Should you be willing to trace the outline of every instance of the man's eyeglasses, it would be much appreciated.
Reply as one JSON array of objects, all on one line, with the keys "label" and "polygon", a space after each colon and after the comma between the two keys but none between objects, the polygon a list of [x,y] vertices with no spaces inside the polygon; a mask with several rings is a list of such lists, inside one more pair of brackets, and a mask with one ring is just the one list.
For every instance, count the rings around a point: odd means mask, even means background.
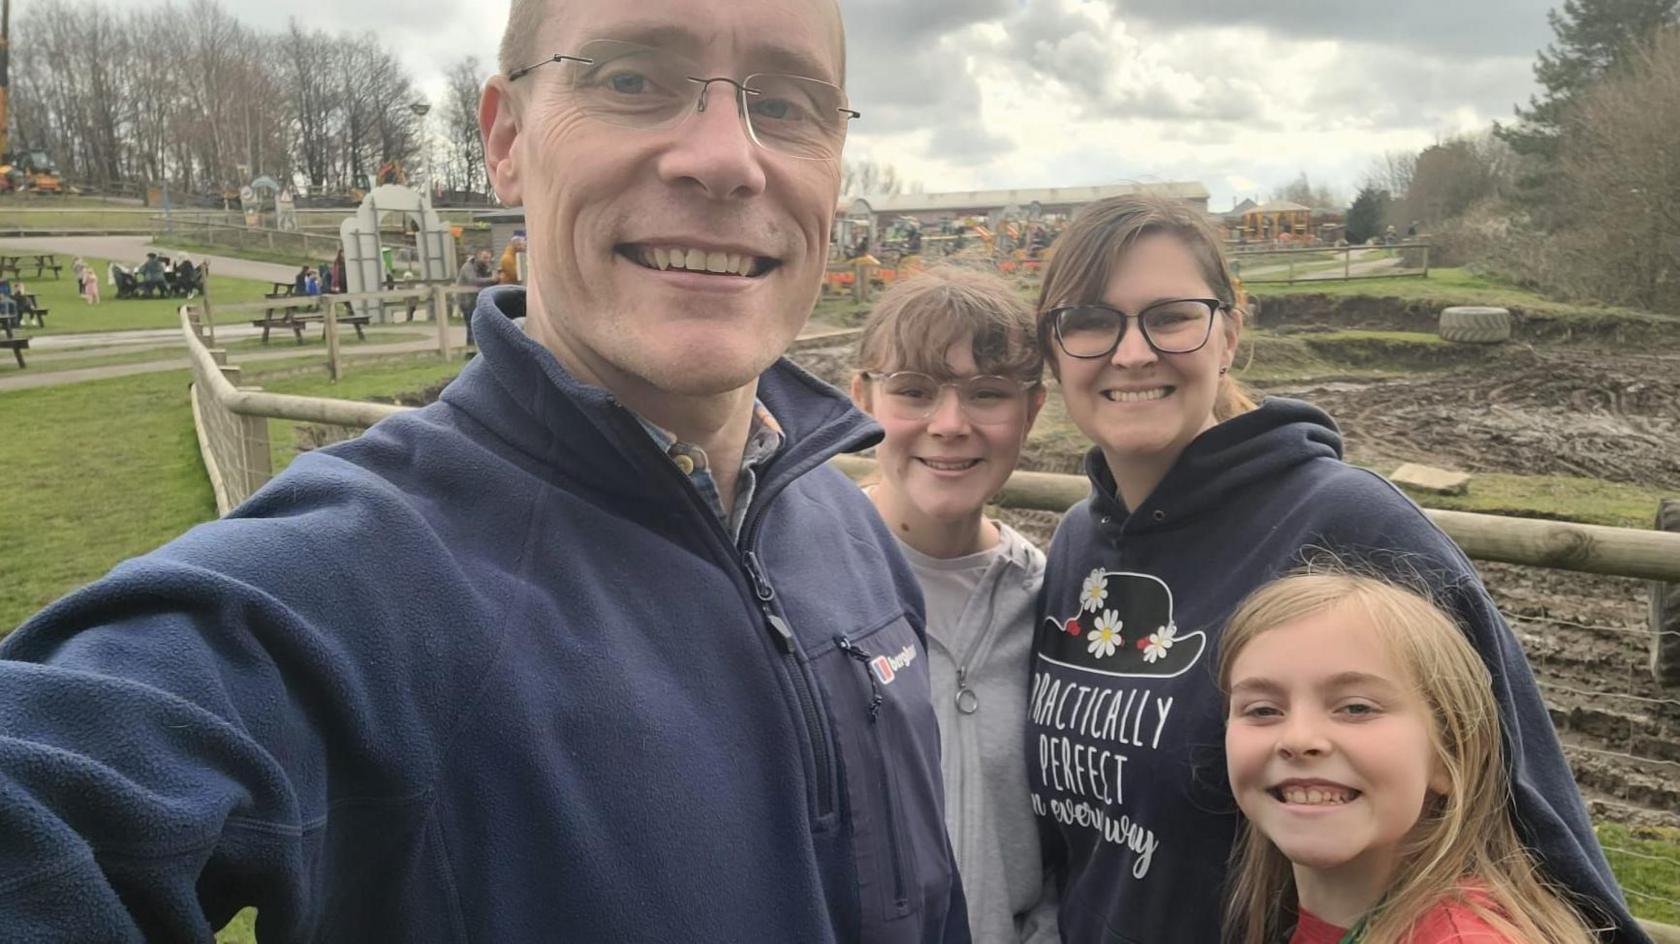
[{"label": "man's eyeglasses", "polygon": [[[612,40],[596,40],[583,44],[578,55],[558,54],[537,63],[510,71],[507,78],[514,82],[544,64],[554,62],[567,64],[565,87],[574,105],[587,115],[619,126],[658,131],[677,126],[694,111],[705,112],[712,83],[722,82],[732,86],[739,111],[744,116],[751,139],[768,150],[797,159],[824,160],[837,158],[843,145],[849,121],[862,116],[848,107],[844,90],[828,82],[808,77],[775,73],[754,73],[739,81],[726,77],[702,77],[698,64],[681,55],[662,49]],[[699,86],[697,101],[692,97],[694,84]]]},{"label": "man's eyeglasses", "polygon": [[1023,394],[1040,384],[1036,381],[1027,381],[994,375],[973,376],[961,380],[941,381],[929,375],[914,371],[883,372],[862,372],[864,381],[878,383],[884,412],[897,420],[918,421],[928,419],[936,412],[945,387],[956,389],[960,411],[972,422],[984,425],[994,425],[1014,420],[1022,415],[1026,399]]},{"label": "man's eyeglasses", "polygon": [[1094,304],[1054,308],[1046,314],[1061,350],[1070,357],[1086,359],[1111,357],[1123,339],[1128,319],[1135,319],[1147,344],[1157,353],[1174,354],[1192,353],[1202,348],[1210,337],[1215,315],[1229,307],[1218,299],[1204,298],[1159,300],[1134,316],[1103,305]]}]

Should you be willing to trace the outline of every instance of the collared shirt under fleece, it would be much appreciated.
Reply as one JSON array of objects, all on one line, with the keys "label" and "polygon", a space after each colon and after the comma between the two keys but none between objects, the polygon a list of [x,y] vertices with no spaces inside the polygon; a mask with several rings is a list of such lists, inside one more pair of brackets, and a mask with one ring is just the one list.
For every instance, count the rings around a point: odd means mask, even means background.
[{"label": "collared shirt under fleece", "polygon": [[433,405],[383,421],[357,439],[305,454],[242,506],[48,607],[0,646],[0,940],[79,942],[204,941],[241,906],[254,905],[263,943],[510,941],[967,942],[965,906],[944,827],[937,740],[916,582],[870,504],[826,459],[877,442],[880,431],[841,394],[784,360],[762,375],[758,395],[787,431],[786,444],[765,466],[736,542],[699,494],[609,392],[578,383],[508,318],[523,315],[522,288],[485,291],[475,317],[481,352]]}]

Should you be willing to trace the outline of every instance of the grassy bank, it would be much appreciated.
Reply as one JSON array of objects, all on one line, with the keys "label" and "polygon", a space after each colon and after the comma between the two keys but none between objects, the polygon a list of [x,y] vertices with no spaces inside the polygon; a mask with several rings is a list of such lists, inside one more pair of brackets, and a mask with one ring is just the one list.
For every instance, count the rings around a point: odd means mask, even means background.
[{"label": "grassy bank", "polygon": [[[7,521],[8,553],[0,556],[0,625],[5,632],[62,594],[101,575],[121,560],[146,552],[200,522],[214,518],[214,499],[201,464],[188,401],[188,371],[181,370],[5,393],[8,434],[0,442],[0,467],[7,468],[13,487],[0,491],[0,520]],[[399,362],[363,365],[335,387],[317,368],[299,375],[297,362],[280,362],[266,371],[256,364],[244,380],[281,392],[354,398],[392,395],[432,384],[459,371],[460,363],[412,357]],[[289,447],[275,457],[289,463],[293,451]]]}]

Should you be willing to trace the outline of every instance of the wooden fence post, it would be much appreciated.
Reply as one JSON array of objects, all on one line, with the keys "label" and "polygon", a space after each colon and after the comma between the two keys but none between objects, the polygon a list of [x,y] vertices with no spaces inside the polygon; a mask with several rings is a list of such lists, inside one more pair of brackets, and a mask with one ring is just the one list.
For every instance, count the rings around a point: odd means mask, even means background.
[{"label": "wooden fence post", "polygon": [[438,346],[440,357],[447,362],[451,357],[451,348],[449,336],[449,310],[450,296],[447,285],[433,285],[432,290],[433,296],[432,300],[433,312],[437,327]]},{"label": "wooden fence post", "polygon": [[207,336],[207,342],[211,345],[215,345],[215,325],[212,311],[210,283],[211,279],[211,263],[207,260],[201,264],[203,274],[202,285],[201,323]]},{"label": "wooden fence post", "polygon": [[335,383],[341,378],[340,343],[336,311],[337,305],[331,295],[324,293],[319,296],[324,328],[324,333],[328,359],[329,376]]},{"label": "wooden fence post", "polygon": [[[232,503],[237,504],[266,484],[273,474],[267,417],[228,413],[234,433],[238,440],[234,453],[239,466],[237,473],[240,491]],[[241,369],[237,366],[221,366],[222,375],[231,383],[238,386]]]}]

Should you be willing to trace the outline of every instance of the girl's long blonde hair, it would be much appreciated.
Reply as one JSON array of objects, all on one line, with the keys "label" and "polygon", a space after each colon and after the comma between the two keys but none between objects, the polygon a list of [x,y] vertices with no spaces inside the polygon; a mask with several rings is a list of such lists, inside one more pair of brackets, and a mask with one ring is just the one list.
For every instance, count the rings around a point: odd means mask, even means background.
[{"label": "girl's long blonde hair", "polygon": [[[1432,796],[1404,845],[1390,891],[1370,917],[1360,944],[1407,944],[1413,926],[1443,900],[1463,903],[1510,940],[1524,944],[1592,944],[1597,940],[1588,922],[1563,891],[1548,884],[1521,840],[1514,824],[1499,719],[1488,669],[1454,620],[1432,602],[1427,591],[1410,589],[1333,564],[1281,579],[1257,589],[1236,611],[1222,639],[1217,671],[1228,709],[1232,665],[1245,646],[1263,633],[1331,609],[1374,631],[1431,710],[1433,750],[1452,783],[1446,796]],[[1232,853],[1226,919],[1226,939],[1234,944],[1271,944],[1287,932],[1286,913],[1297,906],[1291,862],[1245,820]],[[1467,886],[1483,891],[1492,908],[1462,894]]]}]

